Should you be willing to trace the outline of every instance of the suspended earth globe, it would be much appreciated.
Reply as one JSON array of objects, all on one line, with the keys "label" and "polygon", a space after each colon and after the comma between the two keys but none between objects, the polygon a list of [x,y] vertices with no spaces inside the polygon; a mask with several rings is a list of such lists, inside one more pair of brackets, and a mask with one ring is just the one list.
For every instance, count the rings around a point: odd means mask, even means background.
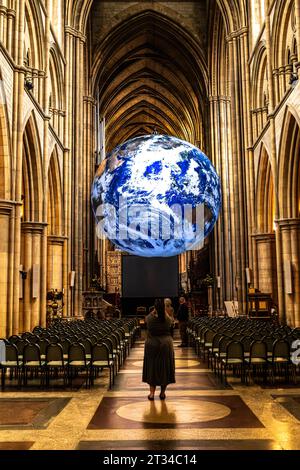
[{"label": "suspended earth globe", "polygon": [[115,148],[100,165],[94,179],[91,195],[92,207],[97,223],[97,233],[104,235],[118,248],[132,254],[147,257],[166,257],[178,255],[188,250],[200,248],[216,223],[221,205],[221,197],[220,180],[212,164],[205,154],[188,142],[166,135],[145,135],[130,140]]}]

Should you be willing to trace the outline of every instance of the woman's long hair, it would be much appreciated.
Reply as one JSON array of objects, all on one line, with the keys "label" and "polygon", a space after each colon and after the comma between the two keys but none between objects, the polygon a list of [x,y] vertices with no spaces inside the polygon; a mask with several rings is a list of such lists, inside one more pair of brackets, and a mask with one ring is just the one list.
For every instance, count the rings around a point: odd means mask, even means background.
[{"label": "woman's long hair", "polygon": [[165,319],[165,308],[164,303],[162,300],[158,299],[156,299],[154,304],[156,312],[157,312],[158,318],[162,323]]}]

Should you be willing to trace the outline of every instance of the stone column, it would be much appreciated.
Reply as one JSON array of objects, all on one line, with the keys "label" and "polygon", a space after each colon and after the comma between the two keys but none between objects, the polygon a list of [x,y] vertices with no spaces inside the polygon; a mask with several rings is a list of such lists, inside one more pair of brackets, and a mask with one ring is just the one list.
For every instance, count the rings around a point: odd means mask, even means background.
[{"label": "stone column", "polygon": [[76,268],[75,295],[74,301],[75,315],[81,315],[83,278],[83,251],[84,247],[83,242],[83,197],[84,169],[84,161],[86,157],[83,153],[83,103],[84,55],[84,39],[79,33],[75,39],[75,67],[76,75],[74,78],[77,85],[75,89],[75,114],[74,127],[73,131],[75,135],[75,139],[73,151],[74,153],[74,161],[75,173],[74,182],[76,185],[76,191],[74,195],[74,211],[73,215],[75,223],[74,226],[74,256],[73,261]]},{"label": "stone column", "polygon": [[7,46],[7,50],[10,55],[12,55],[13,49],[13,26],[15,18],[15,14],[16,14],[15,10],[11,9],[8,9],[7,14],[7,33],[6,31],[7,39],[6,38]]},{"label": "stone column", "polygon": [[[27,274],[26,280],[24,281],[23,300],[21,303],[22,309],[22,317],[20,323],[20,331],[31,331],[35,326],[40,325],[43,321],[44,313],[43,308],[45,308],[43,300],[45,296],[42,283],[43,281],[43,268],[44,270],[42,243],[45,230],[46,224],[42,222],[22,222],[22,234],[24,255],[23,264],[23,269]],[[33,284],[35,281],[35,289],[37,293],[36,297],[33,297]],[[36,278],[33,279],[33,269],[37,269]]]},{"label": "stone column", "polygon": [[296,34],[298,50],[298,64],[296,64],[297,69],[298,73],[298,77],[300,78],[300,59],[299,55],[300,35],[300,0],[295,0],[295,10],[296,28]]},{"label": "stone column", "polygon": [[50,31],[50,0],[46,0],[45,3],[46,11],[45,24],[44,47],[43,47],[45,70],[44,69],[43,92],[43,97],[42,106],[45,114],[44,121],[43,159],[43,186],[44,190],[43,205],[43,219],[45,222],[45,227],[41,234],[41,283],[40,288],[41,292],[40,309],[40,325],[44,327],[46,326],[47,309],[47,300],[46,296],[47,292],[47,233],[46,229],[47,223],[46,219],[48,207],[48,164],[50,156],[49,153],[49,125],[50,121],[49,108],[50,84],[50,40],[51,36]]},{"label": "stone column", "polygon": [[15,36],[14,49],[14,57],[16,65],[14,72],[13,97],[13,111],[12,134],[12,176],[12,199],[16,201],[13,225],[14,225],[13,235],[11,241],[13,245],[13,302],[13,314],[12,331],[15,335],[19,333],[19,268],[20,264],[21,222],[21,199],[22,177],[23,130],[23,109],[24,87],[24,80],[26,71],[23,65],[23,56],[24,34],[25,27],[24,23],[25,17],[25,0],[19,0],[16,4],[16,16],[14,36]]},{"label": "stone column", "polygon": [[91,185],[94,177],[95,165],[95,133],[94,124],[96,103],[93,97],[85,96],[84,99],[84,137],[83,141],[84,148],[83,153],[85,156],[86,164],[84,194],[83,196],[84,200],[83,227],[83,238],[85,246],[84,273],[84,287],[86,291],[89,287],[89,283],[93,274],[92,270],[94,265],[95,248],[94,239],[94,233],[95,221],[91,211],[91,199],[90,195],[91,191]]},{"label": "stone column", "polygon": [[11,240],[11,235],[12,221],[15,205],[12,201],[0,200],[0,270],[1,274],[0,279],[0,296],[1,300],[0,307],[0,337],[9,337],[12,332],[12,317],[11,288],[12,286],[10,281],[13,273],[13,259],[11,251],[12,247],[10,240]]},{"label": "stone column", "polygon": [[248,259],[247,237],[246,232],[247,228],[246,224],[245,181],[245,173],[247,170],[245,167],[245,145],[243,131],[244,124],[243,93],[238,85],[244,78],[244,74],[241,68],[242,61],[241,58],[241,48],[239,44],[241,35],[246,31],[242,30],[241,31],[230,34],[228,45],[229,45],[229,58],[231,90],[231,105],[232,111],[231,115],[232,123],[232,150],[233,172],[233,184],[232,191],[234,200],[233,204],[234,210],[233,243],[235,248],[236,258],[236,277],[235,281],[236,289],[236,297],[239,303],[239,312],[246,312],[246,306],[247,292],[245,268],[248,263]]},{"label": "stone column", "polygon": [[231,163],[230,152],[228,142],[230,138],[229,132],[230,110],[230,101],[228,97],[214,96],[210,97],[211,107],[211,120],[213,129],[212,142],[212,159],[215,164],[220,177],[223,194],[222,195],[222,213],[220,214],[214,239],[215,245],[215,275],[221,277],[220,304],[222,307],[224,300],[233,299],[233,271],[232,267],[235,263],[231,247],[232,243],[232,218],[233,208],[230,196],[232,192],[230,189],[232,185],[231,176]]},{"label": "stone column", "polygon": [[291,263],[292,273],[292,293],[288,293],[286,287],[286,282],[284,282],[284,307],[286,314],[287,323],[291,326],[300,326],[300,276],[299,272],[300,266],[300,219],[283,219],[278,221],[278,225],[281,233],[282,241],[282,256],[284,277],[284,281],[286,281],[285,276],[287,276],[286,269],[286,262]]},{"label": "stone column", "polygon": [[7,12],[8,10],[6,6],[2,5],[0,5],[0,29],[1,27],[0,33],[0,37],[3,44],[6,49],[7,47]]},{"label": "stone column", "polygon": [[66,27],[65,36],[65,56],[66,60],[65,77],[65,100],[66,108],[65,112],[66,116],[64,122],[64,141],[65,145],[64,156],[64,211],[65,215],[64,220],[64,235],[67,237],[64,244],[63,254],[64,264],[64,271],[63,275],[64,283],[65,297],[64,316],[71,316],[73,313],[73,299],[72,290],[69,285],[69,275],[72,269],[71,255],[72,249],[71,241],[72,231],[72,200],[71,196],[73,189],[73,180],[72,178],[73,164],[71,152],[71,147],[73,143],[73,135],[72,131],[73,123],[73,75],[72,71],[73,59],[73,36],[70,29]]}]

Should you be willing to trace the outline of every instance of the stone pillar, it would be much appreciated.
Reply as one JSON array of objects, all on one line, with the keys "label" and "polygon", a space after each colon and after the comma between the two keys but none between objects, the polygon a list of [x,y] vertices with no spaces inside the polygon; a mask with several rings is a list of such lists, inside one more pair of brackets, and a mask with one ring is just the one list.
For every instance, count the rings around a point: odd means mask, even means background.
[{"label": "stone pillar", "polygon": [[214,239],[215,247],[215,275],[220,276],[221,280],[220,296],[219,301],[222,307],[224,300],[229,300],[233,298],[233,267],[235,264],[234,252],[232,252],[232,223],[233,209],[232,200],[230,196],[232,193],[231,189],[232,185],[232,164],[230,156],[230,148],[229,144],[230,136],[229,132],[230,110],[230,100],[228,97],[214,96],[210,97],[211,107],[211,120],[213,129],[212,142],[212,159],[220,177],[223,195],[222,196],[222,211],[219,217]]},{"label": "stone pillar", "polygon": [[[44,297],[44,290],[42,284],[42,279],[43,270],[45,267],[43,260],[42,242],[45,230],[46,224],[42,222],[22,222],[22,228],[23,260],[23,269],[27,274],[26,280],[24,281],[23,296],[21,303],[22,318],[20,320],[20,331],[31,331],[35,326],[40,325],[45,315],[43,311],[46,307],[43,301]],[[35,284],[35,290],[37,294],[34,298],[33,293],[33,284]],[[33,277],[33,270],[37,270],[35,274],[35,280]]]},{"label": "stone pillar", "polygon": [[72,230],[72,199],[71,195],[74,189],[73,184],[72,171],[73,173],[73,163],[71,149],[73,142],[73,135],[72,131],[73,125],[73,75],[72,71],[73,57],[73,35],[70,28],[66,28],[65,35],[65,56],[66,60],[65,79],[65,98],[66,108],[65,112],[66,116],[64,122],[64,141],[65,145],[64,156],[64,210],[65,214],[64,221],[64,234],[67,238],[64,244],[63,256],[64,262],[64,271],[63,275],[65,295],[65,305],[62,313],[66,316],[73,316],[73,289],[70,288],[69,283],[69,276],[72,269],[72,262],[71,258],[72,248],[71,242]]},{"label": "stone pillar", "polygon": [[7,14],[7,30],[6,34],[7,38],[6,40],[7,46],[7,50],[10,55],[12,55],[13,51],[13,39],[14,41],[13,32],[13,27],[15,19],[16,12],[12,9],[8,9]]},{"label": "stone pillar", "polygon": [[83,151],[86,163],[84,192],[83,197],[84,202],[83,225],[83,238],[85,246],[84,271],[84,289],[87,290],[92,276],[95,272],[92,272],[94,264],[95,249],[94,238],[95,219],[92,215],[91,208],[91,200],[90,196],[91,190],[91,185],[94,177],[95,165],[95,128],[94,124],[96,103],[93,97],[85,96],[84,99],[84,130],[83,143],[84,147]]},{"label": "stone pillar", "polygon": [[12,331],[12,316],[11,293],[11,285],[10,281],[13,270],[13,259],[11,251],[12,247],[10,241],[13,211],[14,213],[14,203],[11,201],[0,200],[0,270],[1,274],[0,279],[0,296],[1,300],[0,307],[0,337],[7,337],[11,335]]},{"label": "stone pillar", "polygon": [[243,105],[244,103],[243,92],[238,85],[244,78],[244,73],[241,69],[243,62],[240,55],[244,53],[240,46],[240,36],[244,34],[244,29],[238,32],[232,33],[228,39],[231,92],[231,99],[232,139],[233,185],[232,190],[234,202],[233,201],[234,213],[233,238],[232,241],[235,249],[236,259],[236,274],[235,278],[236,292],[236,298],[239,303],[239,312],[246,312],[247,289],[245,268],[248,264],[248,257],[246,216],[245,212],[247,208],[245,201],[245,173],[247,170],[245,167],[245,145],[243,133],[244,121],[243,115],[244,113]]},{"label": "stone pillar", "polygon": [[23,110],[24,88],[24,80],[26,71],[23,65],[23,56],[24,34],[25,26],[24,22],[25,18],[25,0],[19,0],[16,4],[16,15],[14,35],[15,36],[14,49],[14,57],[16,65],[14,72],[13,95],[13,111],[12,134],[12,186],[11,190],[12,198],[16,203],[13,223],[14,227],[11,239],[13,246],[13,309],[12,334],[19,334],[19,281],[20,276],[19,272],[20,260],[21,226],[21,199],[22,177],[23,132]]},{"label": "stone pillar", "polygon": [[71,269],[76,271],[72,308],[74,314],[80,315],[81,311],[82,297],[83,267],[83,230],[82,226],[83,222],[82,218],[83,210],[83,184],[85,176],[83,172],[85,155],[83,153],[83,96],[85,96],[84,82],[85,74],[84,64],[85,62],[84,49],[85,37],[79,32],[70,27],[65,27],[66,39],[66,59],[67,63],[66,72],[66,98],[67,110],[66,110],[68,126],[65,130],[66,141],[65,146],[71,150],[71,156],[69,163],[69,207],[71,211],[69,218],[71,225],[72,234],[71,238],[72,242],[71,249]]},{"label": "stone pillar", "polygon": [[[300,267],[300,219],[283,219],[278,221],[278,225],[281,233],[282,241],[282,255],[284,279],[284,307],[286,314],[287,323],[291,326],[300,326],[300,275],[299,271]],[[292,293],[287,292],[286,278],[287,274],[287,267],[286,263],[291,263],[292,275]]]}]

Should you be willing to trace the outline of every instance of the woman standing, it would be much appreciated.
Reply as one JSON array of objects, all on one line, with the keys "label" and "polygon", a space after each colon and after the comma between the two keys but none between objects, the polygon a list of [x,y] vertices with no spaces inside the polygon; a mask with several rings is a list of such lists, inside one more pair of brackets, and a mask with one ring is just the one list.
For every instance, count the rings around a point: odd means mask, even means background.
[{"label": "woman standing", "polygon": [[142,380],[150,385],[150,393],[148,397],[149,400],[154,400],[156,385],[161,387],[160,399],[164,400],[166,398],[165,391],[168,384],[175,383],[175,362],[173,345],[173,341],[171,335],[172,320],[165,312],[164,302],[160,300],[155,300],[155,308],[146,318],[146,324],[148,332],[145,344],[143,371],[143,376]]},{"label": "woman standing", "polygon": [[165,311],[166,313],[170,318],[172,322],[171,331],[171,336],[173,337],[174,330],[175,326],[174,309],[172,305],[172,303],[171,299],[167,298],[165,298],[164,301]]}]

